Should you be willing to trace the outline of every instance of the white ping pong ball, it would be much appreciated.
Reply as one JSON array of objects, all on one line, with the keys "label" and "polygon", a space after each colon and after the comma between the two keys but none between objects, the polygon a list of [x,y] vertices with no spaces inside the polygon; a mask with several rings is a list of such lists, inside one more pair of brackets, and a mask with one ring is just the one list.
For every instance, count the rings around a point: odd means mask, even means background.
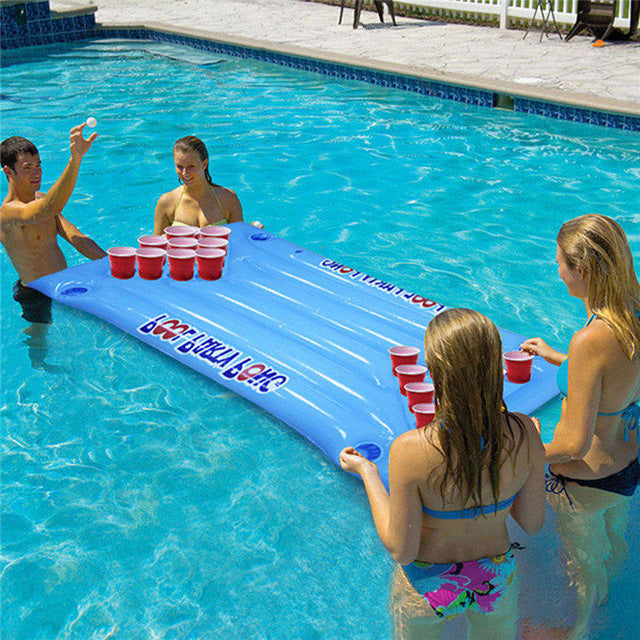
[{"label": "white ping pong ball", "polygon": [[97,120],[93,117],[88,117],[86,121],[86,124],[91,128],[92,128],[96,127],[97,123]]}]

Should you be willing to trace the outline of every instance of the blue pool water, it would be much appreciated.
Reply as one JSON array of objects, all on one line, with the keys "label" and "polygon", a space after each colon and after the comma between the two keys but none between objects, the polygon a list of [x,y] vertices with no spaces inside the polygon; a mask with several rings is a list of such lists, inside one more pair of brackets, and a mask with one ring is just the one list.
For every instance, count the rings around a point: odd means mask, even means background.
[{"label": "blue pool water", "polygon": [[[404,93],[166,45],[112,41],[6,54],[2,71],[2,137],[18,134],[36,141],[44,162],[44,189],[56,179],[67,161],[68,129],[92,114],[98,121],[99,138],[85,159],[66,216],[104,247],[130,243],[151,229],[156,197],[176,185],[170,150],[175,139],[193,132],[208,143],[213,180],[237,191],[248,220],[260,219],[269,230],[308,249],[451,306],[470,306],[488,315],[500,326],[564,346],[584,320],[584,309],[568,295],[556,272],[554,237],[563,219],[592,211],[614,216],[626,229],[636,255],[640,246],[640,136],[444,102]],[[377,540],[362,487],[286,426],[236,396],[92,317],[56,305],[48,360],[54,371],[34,371],[30,365],[19,313],[10,293],[15,274],[3,251],[0,276],[2,339],[2,534],[3,640],[74,639],[384,639],[392,634],[386,600],[393,563]],[[573,616],[552,512],[540,536],[513,533],[527,548],[522,553],[522,616],[549,625],[567,624]],[[637,570],[613,581],[609,603],[596,612],[590,639],[634,638],[640,623],[635,596],[640,590]],[[633,567],[640,556],[638,499],[633,501],[629,541]],[[557,400],[538,411],[549,439],[560,409]],[[79,255],[65,250],[72,265]],[[456,626],[447,637],[460,637]]]}]

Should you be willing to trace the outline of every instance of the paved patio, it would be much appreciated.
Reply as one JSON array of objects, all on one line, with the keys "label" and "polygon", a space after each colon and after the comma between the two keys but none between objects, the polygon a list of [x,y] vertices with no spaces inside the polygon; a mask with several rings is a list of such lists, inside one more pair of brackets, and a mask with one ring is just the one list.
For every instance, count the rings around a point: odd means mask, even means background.
[{"label": "paved patio", "polygon": [[[398,17],[398,27],[379,23],[376,13],[368,11],[361,15],[362,28],[352,30],[352,10],[347,10],[343,25],[338,25],[339,7],[297,0],[93,0],[97,7],[96,20],[106,25],[157,22],[176,27],[263,41],[287,47],[298,47],[370,61],[377,60],[428,74],[435,78],[461,80],[471,78],[488,87],[497,82],[507,87],[526,89],[539,88],[547,92],[550,99],[566,96],[579,103],[590,102],[590,106],[610,107],[609,100],[624,101],[629,111],[640,114],[640,42],[608,43],[602,48],[591,47],[591,38],[578,36],[567,44],[556,35],[539,40],[539,32],[532,32],[524,40],[522,31],[442,23]],[[57,0],[51,0],[52,9]]]}]

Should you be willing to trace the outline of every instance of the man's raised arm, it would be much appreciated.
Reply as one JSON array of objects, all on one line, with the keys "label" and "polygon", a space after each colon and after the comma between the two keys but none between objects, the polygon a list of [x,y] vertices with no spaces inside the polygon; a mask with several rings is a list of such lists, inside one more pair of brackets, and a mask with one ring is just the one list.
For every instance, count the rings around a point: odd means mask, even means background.
[{"label": "man's raised arm", "polygon": [[96,138],[98,133],[93,133],[88,139],[84,139],[82,132],[86,124],[82,124],[73,128],[70,133],[70,144],[71,158],[60,177],[42,198],[38,198],[28,203],[10,202],[3,207],[3,224],[17,223],[22,225],[35,224],[41,222],[43,218],[59,214],[67,203],[75,187],[82,158],[89,149]]}]

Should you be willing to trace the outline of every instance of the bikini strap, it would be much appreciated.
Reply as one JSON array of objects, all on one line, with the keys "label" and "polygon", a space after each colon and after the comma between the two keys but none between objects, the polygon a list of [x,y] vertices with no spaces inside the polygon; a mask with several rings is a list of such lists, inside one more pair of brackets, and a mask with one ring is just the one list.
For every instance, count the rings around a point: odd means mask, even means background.
[{"label": "bikini strap", "polygon": [[518,494],[516,493],[510,497],[494,505],[482,505],[451,511],[444,511],[432,509],[422,504],[422,509],[424,513],[438,519],[444,519],[448,520],[455,519],[474,519],[481,516],[487,515],[492,512],[496,514],[500,511],[509,507],[515,500]]},{"label": "bikini strap", "polygon": [[172,214],[173,219],[175,219],[175,214],[184,194],[185,189],[185,185],[183,185],[177,202],[175,206],[174,207]]},{"label": "bikini strap", "polygon": [[554,474],[552,471],[548,470],[545,476],[545,491],[558,495],[564,493],[568,501],[571,508],[574,509],[573,502],[566,489],[566,480],[563,476]]},{"label": "bikini strap", "polygon": [[625,408],[617,412],[607,413],[601,412],[597,415],[610,417],[613,416],[621,416],[625,423],[623,437],[625,442],[629,442],[629,432],[638,430],[640,426],[640,398]]},{"label": "bikini strap", "polygon": [[[609,413],[603,412],[598,412],[599,416],[611,417],[620,415],[625,422],[623,438],[625,442],[629,442],[629,432],[637,430],[640,425],[640,397],[625,408],[618,411]],[[589,326],[593,319],[597,317],[596,314],[592,314],[588,320],[585,326]],[[636,309],[636,313],[640,318],[640,313]]]},{"label": "bikini strap", "polygon": [[215,188],[213,185],[211,185],[213,194],[218,204],[222,218],[226,220],[226,217],[221,203],[216,193]]},{"label": "bikini strap", "polygon": [[629,442],[629,432],[638,430],[640,426],[640,399],[630,405],[622,412],[621,416],[625,422],[624,433],[624,438],[625,442]]}]

